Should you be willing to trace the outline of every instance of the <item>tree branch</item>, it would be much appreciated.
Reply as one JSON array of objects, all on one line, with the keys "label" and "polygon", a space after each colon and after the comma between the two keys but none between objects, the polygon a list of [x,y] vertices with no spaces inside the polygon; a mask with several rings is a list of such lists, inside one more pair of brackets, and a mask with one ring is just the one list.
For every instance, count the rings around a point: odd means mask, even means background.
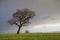
[{"label": "tree branch", "polygon": [[19,26],[16,22],[15,24],[19,27]]},{"label": "tree branch", "polygon": [[23,25],[24,24],[29,22],[29,18],[30,17],[24,19],[26,20],[23,21]]}]

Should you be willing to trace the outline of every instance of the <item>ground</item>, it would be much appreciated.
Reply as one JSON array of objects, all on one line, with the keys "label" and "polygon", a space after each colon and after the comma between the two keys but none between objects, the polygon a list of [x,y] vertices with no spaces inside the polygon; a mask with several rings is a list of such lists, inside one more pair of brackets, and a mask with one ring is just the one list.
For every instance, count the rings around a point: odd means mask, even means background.
[{"label": "ground", "polygon": [[60,40],[60,33],[31,33],[29,34],[0,34],[0,40]]}]

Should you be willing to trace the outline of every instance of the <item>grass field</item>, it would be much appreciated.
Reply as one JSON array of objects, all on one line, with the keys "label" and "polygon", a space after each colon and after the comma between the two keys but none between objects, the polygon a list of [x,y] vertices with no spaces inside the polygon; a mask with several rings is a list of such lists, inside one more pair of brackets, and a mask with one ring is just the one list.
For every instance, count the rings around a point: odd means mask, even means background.
[{"label": "grass field", "polygon": [[60,40],[60,33],[34,33],[32,34],[0,34],[0,40]]}]

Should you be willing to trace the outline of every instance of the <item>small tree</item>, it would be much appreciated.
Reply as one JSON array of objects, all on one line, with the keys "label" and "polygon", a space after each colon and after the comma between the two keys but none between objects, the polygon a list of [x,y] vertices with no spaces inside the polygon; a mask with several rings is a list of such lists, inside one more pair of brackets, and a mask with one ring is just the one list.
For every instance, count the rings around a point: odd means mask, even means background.
[{"label": "small tree", "polygon": [[35,12],[26,8],[24,9],[18,10],[12,15],[13,17],[13,19],[7,21],[11,24],[14,24],[18,26],[17,34],[19,34],[19,32],[22,26],[27,24],[28,22],[29,24],[29,20],[33,18],[35,16]]},{"label": "small tree", "polygon": [[27,30],[24,32],[29,33],[29,31]]}]

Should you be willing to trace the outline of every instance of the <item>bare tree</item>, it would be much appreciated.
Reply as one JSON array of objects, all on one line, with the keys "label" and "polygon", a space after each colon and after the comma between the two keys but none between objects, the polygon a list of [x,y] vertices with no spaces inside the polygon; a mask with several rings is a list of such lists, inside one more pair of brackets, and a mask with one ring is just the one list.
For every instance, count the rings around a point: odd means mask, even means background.
[{"label": "bare tree", "polygon": [[11,24],[14,24],[18,26],[17,34],[19,34],[19,32],[22,26],[27,24],[27,22],[28,24],[30,19],[31,19],[35,16],[35,12],[29,9],[25,8],[25,9],[18,10],[14,13],[13,13],[12,17],[13,15],[13,19],[7,21]]}]

